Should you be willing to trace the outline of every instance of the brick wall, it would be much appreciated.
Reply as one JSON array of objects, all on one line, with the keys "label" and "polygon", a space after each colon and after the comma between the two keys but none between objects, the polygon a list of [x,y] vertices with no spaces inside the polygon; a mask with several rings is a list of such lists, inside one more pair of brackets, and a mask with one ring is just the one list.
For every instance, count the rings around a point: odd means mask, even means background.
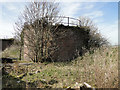
[{"label": "brick wall", "polygon": [[[63,35],[62,34],[57,37],[55,37],[60,39],[58,39],[56,41],[57,45],[61,48],[59,49],[55,52],[52,54],[52,57],[53,61],[69,61],[73,59],[78,56],[78,52],[76,52],[76,50],[80,50],[79,51],[80,56],[83,52],[82,47],[85,47],[87,43],[89,36],[89,30],[85,27],[80,27],[68,26],[64,26],[62,25],[58,27],[57,30],[62,31],[60,32],[65,31],[65,36],[63,37],[61,36]],[[29,53],[29,49],[25,46],[24,47],[24,58],[25,60],[29,60],[29,59],[26,53]],[[25,42],[27,42],[26,39]],[[62,38],[59,38],[60,37],[62,37]]]},{"label": "brick wall", "polygon": [[77,57],[78,56],[78,52],[75,50],[78,50],[80,55],[83,53],[82,47],[84,47],[88,40],[87,40],[89,36],[88,33],[87,29],[86,31],[85,28],[74,27],[70,26],[72,27],[68,26],[64,26],[57,28],[64,31],[65,29],[66,31],[66,36],[64,38],[58,39],[58,40],[57,42],[60,48],[59,50],[55,52],[52,56],[53,56],[53,60],[58,61],[69,61]]}]

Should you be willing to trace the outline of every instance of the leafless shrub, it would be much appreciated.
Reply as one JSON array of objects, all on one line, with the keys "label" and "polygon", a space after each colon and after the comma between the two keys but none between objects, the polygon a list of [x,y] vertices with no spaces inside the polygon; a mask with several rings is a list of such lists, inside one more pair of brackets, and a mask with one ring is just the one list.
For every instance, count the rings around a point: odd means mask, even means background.
[{"label": "leafless shrub", "polygon": [[[26,54],[32,61],[37,62],[40,60],[44,59],[51,58],[50,56],[53,52],[57,50],[58,48],[54,42],[55,40],[55,38],[52,38],[58,33],[53,33],[56,32],[57,26],[55,26],[53,27],[54,24],[59,22],[61,21],[60,18],[56,17],[57,16],[59,12],[58,3],[53,2],[49,2],[44,1],[40,2],[32,2],[27,6],[25,8],[24,13],[23,11],[22,15],[15,24],[16,24],[16,29],[17,33],[16,37],[20,40],[22,48],[23,44],[24,41],[24,45],[27,49],[26,53],[23,54]],[[51,45],[52,42],[52,47]]]},{"label": "leafless shrub", "polygon": [[106,45],[108,45],[108,43],[107,39],[103,37],[100,33],[100,32],[97,31],[99,30],[92,20],[88,17],[81,17],[79,18],[81,22],[81,26],[83,26],[90,29],[89,36],[88,44],[87,47],[88,49],[92,48],[96,48]]}]

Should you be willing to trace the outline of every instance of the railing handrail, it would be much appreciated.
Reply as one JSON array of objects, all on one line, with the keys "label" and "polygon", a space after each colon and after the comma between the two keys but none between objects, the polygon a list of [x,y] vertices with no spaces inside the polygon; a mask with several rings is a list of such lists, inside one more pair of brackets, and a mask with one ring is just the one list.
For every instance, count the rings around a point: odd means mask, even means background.
[{"label": "railing handrail", "polygon": [[[81,26],[81,20],[71,17],[63,16],[54,16],[56,17],[67,18],[68,20],[67,24],[68,24],[69,27],[69,24],[80,26]],[[78,24],[70,23],[71,18],[72,20],[76,20],[80,23]]]},{"label": "railing handrail", "polygon": [[[64,24],[62,25],[67,24],[68,26],[71,25],[75,25],[80,27],[81,25],[81,20],[71,17],[63,16],[53,16],[56,17],[63,18],[63,19],[66,18],[68,20],[64,22],[53,23],[56,24]],[[45,18],[49,19],[49,17],[45,16],[47,17],[42,17],[40,18]],[[78,22],[71,21],[73,22],[69,22],[72,20],[76,20]],[[24,25],[28,24],[26,23],[25,21]],[[62,21],[63,21],[64,20],[62,20]]]},{"label": "railing handrail", "polygon": [[[67,23],[63,22],[60,24],[68,24],[68,26],[71,24],[72,25],[81,26],[81,21],[78,19],[72,17],[64,16],[55,16],[53,17],[65,18],[67,19],[67,22],[65,22]],[[77,20],[79,24],[77,24],[71,23],[70,24],[70,20]],[[48,18],[50,17],[46,17],[44,18]],[[59,24],[59,23],[61,22],[57,23]]]}]

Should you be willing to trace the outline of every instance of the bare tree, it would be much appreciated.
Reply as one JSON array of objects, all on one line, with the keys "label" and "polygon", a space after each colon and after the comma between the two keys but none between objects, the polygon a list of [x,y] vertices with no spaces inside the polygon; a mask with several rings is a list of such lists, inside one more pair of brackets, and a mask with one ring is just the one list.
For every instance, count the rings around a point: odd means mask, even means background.
[{"label": "bare tree", "polygon": [[22,55],[24,42],[23,38],[24,36],[22,31],[23,27],[23,23],[21,17],[20,19],[19,17],[17,22],[15,22],[14,31],[15,29],[15,38],[14,36],[15,40],[15,45],[16,43],[19,47],[19,60],[23,59],[22,58]]},{"label": "bare tree", "polygon": [[58,3],[52,2],[46,2],[42,1],[44,2],[31,2],[27,7],[26,5],[24,12],[20,15],[23,15],[19,18],[19,22],[16,22],[16,26],[17,36],[19,36],[21,43],[24,37],[24,47],[28,48],[27,49],[27,51],[23,53],[26,54],[32,61],[37,62],[40,60],[50,58],[51,54],[56,51],[58,47],[57,46],[55,42],[55,38],[54,38],[57,33],[53,33],[57,31],[57,26],[52,26],[56,23],[60,22],[61,20],[60,18],[56,17],[59,13]]},{"label": "bare tree", "polygon": [[79,17],[79,18],[81,22],[81,26],[88,28],[89,28],[90,32],[89,33],[89,39],[87,47],[88,49],[97,47],[101,47],[101,46],[109,44],[108,43],[108,42],[100,33],[99,31],[98,33],[98,28],[94,23],[89,17]]},{"label": "bare tree", "polygon": [[97,28],[94,22],[88,17],[84,16],[80,16],[79,19],[81,22],[81,26],[87,26],[85,27],[95,28],[93,29]]}]

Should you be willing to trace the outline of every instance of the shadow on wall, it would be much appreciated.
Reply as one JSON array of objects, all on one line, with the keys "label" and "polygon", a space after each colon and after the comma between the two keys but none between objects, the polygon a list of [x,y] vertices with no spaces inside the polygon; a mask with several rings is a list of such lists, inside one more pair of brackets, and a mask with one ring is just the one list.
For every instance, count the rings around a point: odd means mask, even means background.
[{"label": "shadow on wall", "polygon": [[[89,29],[85,27],[81,27],[69,26],[60,26],[57,28],[61,31],[65,31],[66,32],[65,35],[66,33],[65,37],[61,38],[56,40],[57,45],[61,48],[60,49],[56,51],[53,55],[51,55],[53,59],[53,61],[61,61],[59,62],[64,61],[70,61],[76,58],[80,55],[81,57],[86,51],[83,49],[84,48],[82,47],[87,48],[88,43],[89,39]],[[62,37],[61,35],[60,37]]]}]

